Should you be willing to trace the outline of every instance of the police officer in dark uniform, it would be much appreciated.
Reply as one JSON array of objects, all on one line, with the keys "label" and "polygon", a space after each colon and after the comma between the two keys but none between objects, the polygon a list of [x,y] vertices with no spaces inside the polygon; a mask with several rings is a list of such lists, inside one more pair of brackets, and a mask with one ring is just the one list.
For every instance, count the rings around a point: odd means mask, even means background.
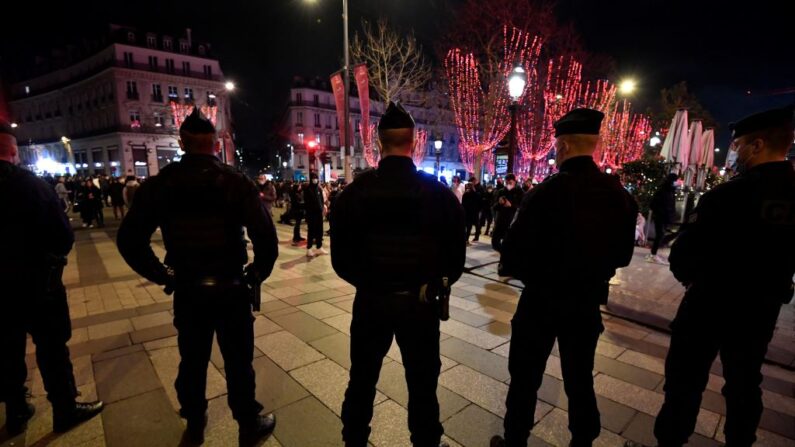
[{"label": "police officer in dark uniform", "polygon": [[350,378],[342,410],[343,438],[348,447],[367,446],[377,383],[383,359],[395,338],[401,351],[409,391],[408,423],[414,446],[439,446],[443,428],[439,420],[439,408],[436,391],[441,364],[439,354],[440,303],[450,287],[462,274],[465,259],[466,241],[463,209],[454,194],[431,176],[417,170],[411,159],[414,137],[414,121],[401,105],[390,103],[378,126],[382,156],[377,169],[364,172],[340,193],[333,209],[331,247],[332,265],[339,276],[357,288],[351,327],[351,361]]},{"label": "police officer in dark uniform", "polygon": [[615,176],[601,173],[592,156],[599,141],[599,131],[604,114],[593,109],[574,109],[554,124],[559,172],[529,191],[525,197],[503,244],[499,274],[520,279],[525,285],[513,320],[509,362],[511,381],[506,403],[507,410],[504,423],[505,438],[494,436],[491,446],[525,446],[534,423],[533,415],[547,360],[557,338],[565,390],[569,403],[569,428],[572,433],[571,446],[590,446],[600,433],[600,417],[593,388],[592,370],[598,337],[603,330],[599,306],[607,302],[608,282],[618,267],[629,265],[633,252],[637,205]]},{"label": "police officer in dark uniform", "polygon": [[494,229],[492,237],[492,247],[497,251],[501,251],[503,242],[516,212],[520,205],[524,194],[521,188],[517,187],[517,182],[514,174],[510,173],[505,176],[505,186],[496,192],[495,215]]},{"label": "police officer in dark uniform", "polygon": [[25,383],[27,377],[26,356],[26,335],[30,333],[36,348],[36,359],[53,412],[53,428],[55,432],[64,432],[99,413],[103,408],[102,401],[85,403],[76,402],[77,391],[67,342],[71,337],[71,325],[66,293],[62,280],[62,272],[74,241],[72,230],[62,205],[52,187],[29,172],[16,166],[17,158],[16,138],[7,122],[0,122],[0,209],[16,214],[0,219],[0,282],[2,290],[0,297],[0,398],[6,405],[6,427],[9,434],[16,435],[24,430],[28,420],[34,415],[34,407],[27,402]]},{"label": "police officer in dark uniform", "polygon": [[[222,164],[215,156],[219,148],[214,126],[195,109],[180,127],[180,144],[186,153],[180,161],[167,166],[157,175],[144,182],[136,193],[135,201],[119,228],[117,242],[120,253],[134,270],[152,282],[174,290],[174,323],[178,331],[178,343],[181,359],[175,387],[181,407],[180,414],[187,419],[187,436],[193,443],[202,443],[206,421],[206,374],[214,333],[217,338],[225,364],[229,405],[238,424],[241,445],[251,444],[270,434],[275,426],[274,415],[260,415],[263,406],[255,400],[255,376],[253,368],[253,328],[252,303],[252,293],[271,272],[278,254],[276,232],[270,215],[265,209],[254,183],[233,168]],[[166,250],[165,265],[153,254],[149,240],[157,227],[161,229]],[[247,255],[243,227],[253,244],[254,260],[244,271]]]},{"label": "police officer in dark uniform", "polygon": [[681,446],[687,442],[694,429],[703,391],[707,383],[711,365],[719,352],[726,383],[722,390],[726,403],[725,444],[733,446],[751,446],[763,409],[760,386],[762,376],[760,370],[782,306],[793,298],[792,279],[795,272],[795,172],[786,155],[793,142],[793,107],[771,110],[750,116],[733,125],[733,143],[740,175],[704,194],[688,219],[670,253],[670,270],[688,288],[672,325],[672,336],[665,369],[665,401],[657,418],[654,432],[660,446]]}]

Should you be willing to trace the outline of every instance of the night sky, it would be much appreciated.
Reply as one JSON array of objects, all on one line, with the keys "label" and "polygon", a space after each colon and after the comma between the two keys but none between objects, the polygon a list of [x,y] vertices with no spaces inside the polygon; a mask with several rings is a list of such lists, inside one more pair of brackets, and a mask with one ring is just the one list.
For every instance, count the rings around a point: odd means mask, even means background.
[{"label": "night sky", "polygon": [[[0,30],[0,62],[5,73],[11,64],[19,64],[19,55],[46,54],[49,47],[87,35],[109,22],[177,35],[185,27],[193,28],[194,40],[210,41],[227,77],[239,86],[233,105],[233,114],[241,146],[257,150],[268,147],[286,108],[288,88],[294,75],[326,77],[341,66],[342,50],[341,0],[231,0],[208,2],[171,2],[144,0],[117,2],[61,2],[57,5],[32,1],[18,2]],[[660,89],[684,80],[721,125],[717,146],[727,147],[727,123],[755,110],[795,102],[795,51],[792,34],[792,18],[782,2],[770,0],[731,2],[712,0],[685,1],[641,0],[558,0],[557,14],[561,20],[574,21],[588,50],[613,56],[618,66],[616,77],[634,77],[640,87],[633,102],[642,110],[656,102]],[[453,22],[453,15],[464,0],[350,0],[352,33],[358,28],[361,18],[375,19],[384,15],[398,29],[413,30],[433,59],[433,46]]]}]

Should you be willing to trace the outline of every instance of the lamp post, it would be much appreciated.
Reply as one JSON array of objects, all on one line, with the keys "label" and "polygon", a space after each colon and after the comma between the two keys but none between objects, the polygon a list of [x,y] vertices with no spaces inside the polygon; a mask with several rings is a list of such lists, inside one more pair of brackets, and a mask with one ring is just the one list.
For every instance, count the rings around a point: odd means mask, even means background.
[{"label": "lamp post", "polygon": [[525,70],[520,66],[516,66],[511,74],[508,83],[509,94],[513,102],[509,107],[511,117],[508,154],[507,173],[513,173],[516,153],[517,149],[517,123],[516,125],[517,118],[518,102],[524,91],[527,81],[527,76]]},{"label": "lamp post", "polygon": [[434,143],[435,153],[436,159],[435,170],[435,174],[438,180],[439,176],[440,164],[440,159],[443,145],[443,141],[441,139],[437,139]]}]

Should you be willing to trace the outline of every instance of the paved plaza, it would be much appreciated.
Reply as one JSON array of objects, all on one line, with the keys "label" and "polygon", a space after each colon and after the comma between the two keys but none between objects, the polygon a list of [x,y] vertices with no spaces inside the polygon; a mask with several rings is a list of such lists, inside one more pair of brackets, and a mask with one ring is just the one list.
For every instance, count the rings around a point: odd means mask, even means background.
[{"label": "paved plaza", "polygon": [[[76,229],[77,240],[64,275],[74,329],[70,347],[82,400],[102,399],[108,404],[102,415],[63,435],[53,435],[51,414],[35,364],[33,344],[28,345],[29,384],[37,411],[26,433],[11,439],[0,430],[0,446],[175,446],[181,442],[185,422],[179,418],[174,384],[179,360],[170,297],[131,271],[115,248],[116,223],[110,215],[106,229]],[[349,330],[354,289],[335,275],[328,255],[307,260],[304,247],[291,247],[292,226],[278,225],[281,252],[272,275],[262,286],[262,311],[255,319],[255,361],[258,399],[278,417],[277,429],[264,446],[305,447],[342,445],[340,412],[349,369]],[[453,288],[449,321],[441,324],[442,369],[438,392],[446,438],[452,446],[485,447],[493,434],[501,433],[509,376],[507,366],[511,319],[519,298],[519,284],[496,277],[496,257],[487,239],[468,248],[467,265],[470,269]],[[665,267],[643,262],[648,250],[637,248],[632,265],[618,273],[611,288],[610,304],[604,309],[605,330],[598,344],[594,377],[603,428],[597,446],[621,446],[625,438],[653,445],[652,426],[662,402],[663,366],[669,340],[666,329],[684,292]],[[763,373],[764,412],[758,433],[760,446],[795,446],[795,348],[793,304],[784,306]],[[410,446],[406,421],[407,393],[400,353],[394,343],[382,368],[375,404],[371,444],[377,447]],[[530,446],[568,445],[567,405],[556,347],[547,365]],[[236,445],[237,427],[227,406],[223,359],[215,345],[208,373],[209,422],[205,446]],[[691,446],[714,446],[722,442],[725,407],[720,391],[723,381],[718,361],[712,370]],[[163,244],[156,233],[155,250],[162,258]],[[0,412],[0,426],[4,426],[4,407]]]}]

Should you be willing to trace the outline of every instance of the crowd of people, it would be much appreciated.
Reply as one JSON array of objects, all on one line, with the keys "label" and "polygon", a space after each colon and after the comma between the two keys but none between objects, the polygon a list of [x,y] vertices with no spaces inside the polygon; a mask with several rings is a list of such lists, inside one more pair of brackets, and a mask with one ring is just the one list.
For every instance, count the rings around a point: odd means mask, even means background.
[{"label": "crowd of people", "polygon": [[80,176],[75,175],[55,176],[45,172],[40,177],[53,188],[63,209],[67,212],[79,213],[83,228],[104,227],[104,208],[108,207],[113,209],[114,218],[118,220],[123,219],[126,211],[132,203],[136,191],[140,184],[139,180],[134,176],[116,177],[103,174]]}]

